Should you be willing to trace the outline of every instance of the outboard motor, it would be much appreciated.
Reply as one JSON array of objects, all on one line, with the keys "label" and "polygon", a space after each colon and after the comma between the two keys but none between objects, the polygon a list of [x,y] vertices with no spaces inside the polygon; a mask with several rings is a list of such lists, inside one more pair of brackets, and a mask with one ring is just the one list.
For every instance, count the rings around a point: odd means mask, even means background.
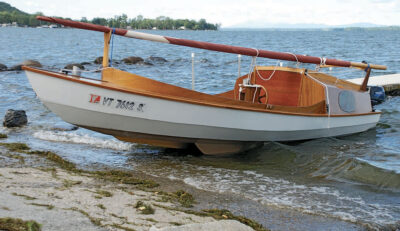
[{"label": "outboard motor", "polygon": [[372,106],[382,103],[385,99],[385,97],[386,97],[384,88],[381,86],[371,86],[370,85],[369,90],[371,101]]}]

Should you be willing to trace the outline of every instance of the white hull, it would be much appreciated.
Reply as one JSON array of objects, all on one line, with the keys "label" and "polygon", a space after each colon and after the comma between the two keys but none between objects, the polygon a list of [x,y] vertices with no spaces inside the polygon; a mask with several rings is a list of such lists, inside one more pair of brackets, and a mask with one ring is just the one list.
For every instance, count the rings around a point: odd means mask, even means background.
[{"label": "white hull", "polygon": [[[155,135],[172,137],[221,141],[289,141],[346,135],[365,131],[375,126],[379,119],[380,114],[372,114],[352,116],[308,116],[271,113],[241,110],[182,102],[147,96],[103,88],[79,83],[49,76],[31,71],[26,71],[29,80],[37,95],[48,108],[67,122],[81,126]],[[118,107],[117,100],[126,101],[126,107]],[[93,102],[97,96],[100,96],[100,101],[96,103]],[[104,97],[114,100],[112,102],[104,101]]]}]

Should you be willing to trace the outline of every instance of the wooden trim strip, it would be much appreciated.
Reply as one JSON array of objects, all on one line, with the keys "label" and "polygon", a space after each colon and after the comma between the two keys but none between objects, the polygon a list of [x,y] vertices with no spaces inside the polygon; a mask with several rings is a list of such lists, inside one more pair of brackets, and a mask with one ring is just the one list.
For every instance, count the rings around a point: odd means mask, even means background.
[{"label": "wooden trim strip", "polygon": [[[252,111],[266,113],[279,114],[293,116],[298,116],[321,117],[328,117],[328,114],[311,114],[305,113],[285,112],[254,108],[250,107],[233,105],[217,103],[201,101],[200,100],[183,98],[179,97],[173,97],[165,95],[158,94],[155,92],[147,92],[136,90],[128,90],[118,86],[111,84],[107,82],[101,82],[101,84],[94,83],[80,80],[79,78],[72,78],[67,75],[59,73],[35,68],[26,66],[22,66],[22,70],[29,71],[44,75],[78,83],[111,90],[128,93],[135,94],[155,98],[193,104],[209,106],[223,108],[239,110]],[[381,114],[381,112],[370,112],[368,113],[357,114],[337,115],[330,115],[330,117],[337,117],[360,116],[365,116],[377,114]]]}]

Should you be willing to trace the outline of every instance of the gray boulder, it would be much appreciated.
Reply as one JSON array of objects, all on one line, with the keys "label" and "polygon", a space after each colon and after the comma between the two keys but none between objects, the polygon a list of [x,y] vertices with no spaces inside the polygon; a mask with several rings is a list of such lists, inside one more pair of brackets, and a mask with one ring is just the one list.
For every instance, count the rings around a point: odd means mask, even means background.
[{"label": "gray boulder", "polygon": [[161,63],[168,62],[165,58],[154,56],[150,56],[148,59],[154,62]]},{"label": "gray boulder", "polygon": [[6,113],[4,118],[3,125],[5,127],[20,127],[26,125],[28,121],[27,118],[26,114],[24,110],[18,110],[8,109]]},{"label": "gray boulder", "polygon": [[21,64],[17,64],[19,65],[12,66],[9,70],[15,71],[19,71],[22,70],[22,65]]},{"label": "gray boulder", "polygon": [[103,59],[102,55],[101,57],[97,57],[94,61],[95,64],[102,64],[103,60]]},{"label": "gray boulder", "polygon": [[153,63],[146,61],[139,61],[141,62],[137,62],[136,64],[141,65],[145,65],[150,66],[155,65]]},{"label": "gray boulder", "polygon": [[84,70],[85,69],[83,65],[78,63],[71,63],[73,64],[69,64],[64,67],[64,69],[68,69],[72,70],[73,68],[73,66],[77,66],[79,69]]},{"label": "gray boulder", "polygon": [[142,62],[144,62],[144,60],[140,57],[131,56],[131,57],[124,58],[123,61],[124,63],[129,64],[136,64]]},{"label": "gray boulder", "polygon": [[39,62],[35,60],[26,60],[24,61],[20,64],[16,65],[9,69],[12,70],[18,71],[22,70],[22,66],[38,67],[41,68],[42,66],[43,65]]},{"label": "gray boulder", "polygon": [[8,69],[6,65],[0,63],[0,71],[6,71]]},{"label": "gray boulder", "polygon": [[43,65],[39,62],[35,60],[26,60],[24,61],[23,61],[22,65],[27,66],[33,67],[37,67],[41,68],[42,66]]}]

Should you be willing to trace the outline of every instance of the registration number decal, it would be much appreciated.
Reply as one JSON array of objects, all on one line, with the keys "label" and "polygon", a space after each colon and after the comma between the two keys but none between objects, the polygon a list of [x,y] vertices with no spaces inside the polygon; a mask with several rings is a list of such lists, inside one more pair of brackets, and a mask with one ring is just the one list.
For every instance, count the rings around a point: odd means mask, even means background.
[{"label": "registration number decal", "polygon": [[143,103],[132,101],[125,100],[121,99],[117,99],[110,97],[102,96],[94,94],[90,94],[89,97],[89,103],[102,105],[103,106],[109,107],[113,107],[117,109],[120,109],[133,111],[144,112],[144,110],[145,104]]}]

